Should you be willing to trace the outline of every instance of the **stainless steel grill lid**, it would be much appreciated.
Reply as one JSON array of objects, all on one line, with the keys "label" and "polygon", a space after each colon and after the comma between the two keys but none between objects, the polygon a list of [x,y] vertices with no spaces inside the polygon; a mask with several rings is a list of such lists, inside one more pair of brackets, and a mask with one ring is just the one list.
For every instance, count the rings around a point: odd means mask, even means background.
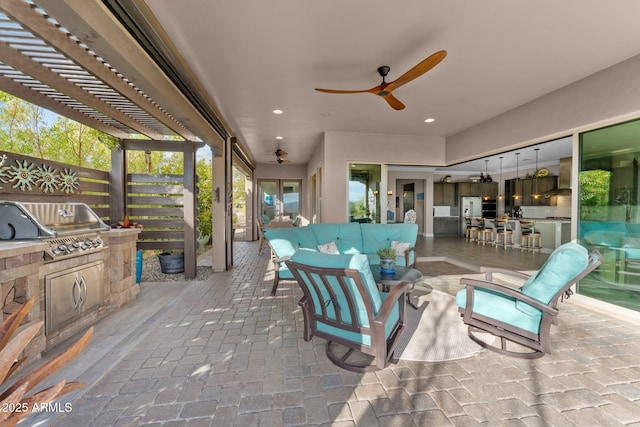
[{"label": "stainless steel grill lid", "polygon": [[75,202],[58,203],[26,202],[0,201],[0,240],[23,240],[66,236],[89,231],[110,230],[109,226],[105,224],[89,206],[83,203]]}]

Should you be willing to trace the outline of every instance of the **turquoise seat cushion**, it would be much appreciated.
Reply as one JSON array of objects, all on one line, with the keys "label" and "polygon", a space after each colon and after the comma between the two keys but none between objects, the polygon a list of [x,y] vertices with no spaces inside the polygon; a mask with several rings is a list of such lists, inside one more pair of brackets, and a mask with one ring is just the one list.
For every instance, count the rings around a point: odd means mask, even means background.
[{"label": "turquoise seat cushion", "polygon": [[[343,330],[322,322],[318,322],[317,326],[318,330],[337,336],[355,343],[371,347],[371,336],[368,334],[357,333]],[[385,338],[388,338],[393,331],[395,326],[399,320],[399,303],[396,301],[389,316],[386,321],[384,326]],[[380,293],[384,301],[388,295],[388,293]]]},{"label": "turquoise seat cushion", "polygon": [[[545,304],[549,303],[554,295],[563,287],[572,280],[588,266],[589,260],[589,255],[587,250],[579,244],[573,242],[569,242],[560,246],[554,250],[547,260],[539,270],[526,281],[522,287],[522,293],[536,299]],[[519,300],[516,304],[517,308],[529,314],[533,314],[537,309]]]},{"label": "turquoise seat cushion", "polygon": [[303,228],[309,228],[314,234],[318,244],[335,242],[339,252],[342,254],[354,254],[363,253],[361,232],[359,223],[342,223],[332,224],[328,223],[326,224],[312,224]]},{"label": "turquoise seat cushion", "polygon": [[[535,334],[539,332],[540,323],[542,318],[542,314],[538,309],[533,313],[527,313],[520,310],[516,307],[516,299],[491,290],[481,289],[476,288],[474,291],[473,304],[472,310],[477,314],[502,322],[512,325]],[[456,295],[456,305],[461,308],[465,309],[467,305],[466,296],[466,289],[461,289]]]}]

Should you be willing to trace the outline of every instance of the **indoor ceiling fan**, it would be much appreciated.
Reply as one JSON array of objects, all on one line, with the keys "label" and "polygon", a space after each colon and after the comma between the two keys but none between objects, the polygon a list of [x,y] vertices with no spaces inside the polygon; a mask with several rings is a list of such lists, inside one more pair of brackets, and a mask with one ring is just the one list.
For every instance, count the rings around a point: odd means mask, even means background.
[{"label": "indoor ceiling fan", "polygon": [[289,153],[279,148],[274,151],[274,153],[276,157],[276,162],[280,164],[284,163],[288,163],[291,161],[284,159],[289,155],[287,154]]},{"label": "indoor ceiling fan", "polygon": [[405,108],[404,104],[392,95],[393,91],[403,85],[415,79],[430,70],[442,61],[446,57],[447,53],[444,49],[431,55],[416,65],[397,79],[389,83],[385,82],[385,78],[390,70],[390,66],[380,66],[377,70],[382,78],[382,84],[366,90],[338,90],[315,88],[316,91],[339,94],[370,93],[380,96],[385,99],[390,106],[396,110],[401,110]]}]

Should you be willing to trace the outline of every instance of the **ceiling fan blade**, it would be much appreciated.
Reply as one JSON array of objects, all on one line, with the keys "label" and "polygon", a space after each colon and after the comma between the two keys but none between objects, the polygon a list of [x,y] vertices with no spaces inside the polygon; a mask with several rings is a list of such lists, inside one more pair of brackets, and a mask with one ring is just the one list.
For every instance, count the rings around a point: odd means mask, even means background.
[{"label": "ceiling fan blade", "polygon": [[385,89],[390,92],[422,75],[436,66],[446,57],[447,53],[445,50],[441,50],[428,57],[416,65],[397,79],[386,86]]},{"label": "ceiling fan blade", "polygon": [[327,93],[340,94],[346,94],[363,93],[367,93],[372,91],[374,89],[362,90],[337,90],[327,89],[315,88],[316,91]]},{"label": "ceiling fan blade", "polygon": [[396,110],[401,110],[405,108],[405,105],[399,100],[390,93],[389,93],[385,95],[380,95],[381,97],[385,99],[392,108]]}]

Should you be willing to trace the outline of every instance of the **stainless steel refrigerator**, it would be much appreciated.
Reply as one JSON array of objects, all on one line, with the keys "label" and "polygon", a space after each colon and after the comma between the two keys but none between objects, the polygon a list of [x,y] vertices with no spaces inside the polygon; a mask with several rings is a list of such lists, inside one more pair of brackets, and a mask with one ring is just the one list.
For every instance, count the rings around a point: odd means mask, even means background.
[{"label": "stainless steel refrigerator", "polygon": [[464,236],[466,232],[466,223],[465,218],[467,217],[478,218],[482,217],[482,197],[461,197],[460,222],[461,225],[460,230],[460,235]]}]

